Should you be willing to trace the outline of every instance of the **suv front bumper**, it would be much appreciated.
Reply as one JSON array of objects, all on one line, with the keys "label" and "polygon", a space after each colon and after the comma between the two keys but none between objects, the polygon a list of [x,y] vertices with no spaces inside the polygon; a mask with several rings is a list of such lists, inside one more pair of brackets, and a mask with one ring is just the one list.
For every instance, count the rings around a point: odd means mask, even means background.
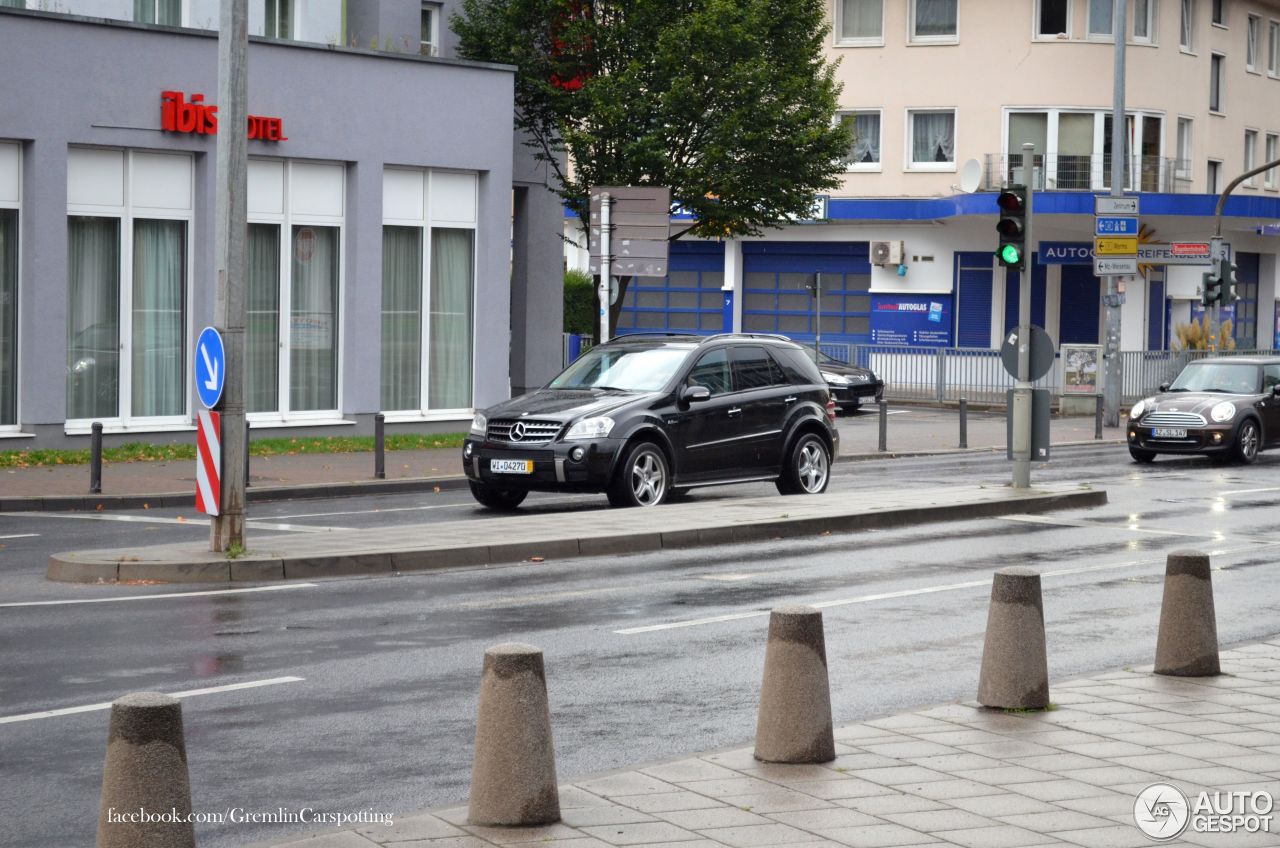
[{"label": "suv front bumper", "polygon": [[[603,491],[608,485],[617,455],[625,442],[615,439],[560,441],[527,447],[503,443],[488,442],[479,438],[467,438],[462,449],[465,475],[471,481],[501,488],[552,491],[560,490],[579,491]],[[531,473],[496,473],[491,470],[492,460],[525,460],[532,463]],[[581,458],[574,459],[577,449],[581,449]]]}]

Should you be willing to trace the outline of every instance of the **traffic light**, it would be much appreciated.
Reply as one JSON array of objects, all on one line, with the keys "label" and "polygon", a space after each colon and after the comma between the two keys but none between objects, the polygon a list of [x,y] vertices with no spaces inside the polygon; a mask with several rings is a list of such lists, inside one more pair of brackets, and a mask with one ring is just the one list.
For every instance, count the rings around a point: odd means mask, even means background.
[{"label": "traffic light", "polygon": [[1000,264],[1007,269],[1020,271],[1024,269],[1026,217],[1026,190],[1024,186],[1016,185],[1008,188],[1000,193],[997,199],[999,214],[997,229],[999,236],[999,248],[995,255]]},{"label": "traffic light", "polygon": [[1203,306],[1208,306],[1220,301],[1222,297],[1222,260],[1217,260],[1211,266],[1211,270],[1202,274],[1201,300]]},{"label": "traffic light", "polygon": [[1221,279],[1221,303],[1226,304],[1234,303],[1239,297],[1236,291],[1237,279],[1237,265],[1224,257],[1220,262],[1219,278]]}]

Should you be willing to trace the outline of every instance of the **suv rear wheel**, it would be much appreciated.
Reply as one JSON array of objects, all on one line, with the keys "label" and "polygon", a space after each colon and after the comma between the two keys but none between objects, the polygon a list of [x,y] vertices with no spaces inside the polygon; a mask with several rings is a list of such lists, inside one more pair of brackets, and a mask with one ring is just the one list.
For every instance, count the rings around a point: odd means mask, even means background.
[{"label": "suv rear wheel", "polygon": [[668,463],[661,449],[654,442],[642,441],[632,446],[619,466],[606,493],[611,505],[617,507],[655,506],[664,502],[670,490],[670,475]]},{"label": "suv rear wheel", "polygon": [[527,496],[528,491],[519,489],[503,489],[485,484],[469,481],[470,490],[476,501],[488,508],[501,511],[511,511],[517,508]]},{"label": "suv rear wheel", "polygon": [[829,482],[830,470],[830,457],[823,439],[812,433],[807,433],[800,436],[793,445],[789,453],[781,475],[776,483],[779,492],[784,495],[797,494],[817,494],[825,491]]}]

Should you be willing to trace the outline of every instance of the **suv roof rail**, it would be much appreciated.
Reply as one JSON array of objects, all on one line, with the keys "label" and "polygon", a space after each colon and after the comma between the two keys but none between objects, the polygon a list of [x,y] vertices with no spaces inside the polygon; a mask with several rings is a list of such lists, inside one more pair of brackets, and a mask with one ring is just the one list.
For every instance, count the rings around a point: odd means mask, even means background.
[{"label": "suv roof rail", "polygon": [[654,331],[650,332],[628,333],[617,334],[608,342],[621,341],[634,338],[656,337],[665,338],[703,338],[697,334],[686,332],[673,332]]},{"label": "suv roof rail", "polygon": [[703,337],[703,342],[708,341],[725,338],[748,338],[769,339],[785,341],[793,341],[783,334],[771,333],[741,332],[742,333],[719,333]]}]

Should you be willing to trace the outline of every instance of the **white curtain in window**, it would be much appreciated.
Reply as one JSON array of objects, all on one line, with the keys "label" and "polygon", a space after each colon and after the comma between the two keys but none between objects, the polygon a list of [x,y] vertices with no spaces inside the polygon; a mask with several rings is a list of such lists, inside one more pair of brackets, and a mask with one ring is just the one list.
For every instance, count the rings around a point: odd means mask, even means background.
[{"label": "white curtain in window", "polygon": [[877,39],[882,37],[883,0],[842,0],[841,13],[841,39]]},{"label": "white curtain in window", "polygon": [[880,162],[880,114],[857,114],[853,120],[854,139],[851,151],[851,163],[856,164],[871,164]]},{"label": "white curtain in window", "polygon": [[954,112],[921,112],[913,114],[912,139],[912,162],[916,164],[923,163],[942,163],[954,161]]},{"label": "white curtain in window", "polygon": [[428,406],[432,409],[452,409],[469,408],[472,404],[472,368],[474,289],[474,233],[470,230],[436,228],[432,230],[430,296]]},{"label": "white curtain in window", "polygon": [[1246,66],[1251,69],[1255,68],[1257,64],[1257,56],[1259,40],[1259,34],[1260,20],[1253,16],[1249,16],[1247,22],[1246,45]]},{"label": "white curtain in window", "polygon": [[957,0],[915,0],[915,35],[920,36],[948,36],[956,34],[957,22]]},{"label": "white curtain in window", "polygon": [[1114,0],[1089,0],[1089,33],[1096,35],[1110,35],[1114,33],[1112,25],[1114,6]]},{"label": "white curtain in window", "polygon": [[1134,11],[1134,38],[1141,40],[1150,40],[1151,36],[1150,26],[1151,20],[1151,0],[1135,0]]},{"label": "white curtain in window", "polygon": [[66,390],[67,419],[112,418],[118,416],[120,223],[118,219],[74,216],[68,220],[67,383]]},{"label": "white curtain in window", "polygon": [[293,230],[293,250],[291,292],[289,407],[291,411],[332,410],[337,408],[337,351],[339,232],[337,227],[295,226]]},{"label": "white curtain in window", "polygon": [[1193,48],[1195,5],[1195,0],[1182,0],[1181,7],[1180,30],[1180,46],[1189,49]]},{"label": "white curtain in window", "polygon": [[248,228],[248,263],[245,391],[246,410],[250,412],[273,412],[279,409],[279,345],[280,323],[279,305],[280,285],[280,226],[267,224],[250,224]]},{"label": "white curtain in window", "polygon": [[9,209],[0,209],[0,426],[16,424],[17,374],[17,329],[18,211]]},{"label": "white curtain in window", "polygon": [[135,416],[181,415],[184,411],[184,357],[185,245],[186,223],[181,221],[139,219],[134,222],[132,303],[131,308],[131,414]]},{"label": "white curtain in window", "polygon": [[421,407],[422,274],[422,229],[418,227],[383,226],[382,309],[381,340],[381,408],[385,410],[415,410]]}]

